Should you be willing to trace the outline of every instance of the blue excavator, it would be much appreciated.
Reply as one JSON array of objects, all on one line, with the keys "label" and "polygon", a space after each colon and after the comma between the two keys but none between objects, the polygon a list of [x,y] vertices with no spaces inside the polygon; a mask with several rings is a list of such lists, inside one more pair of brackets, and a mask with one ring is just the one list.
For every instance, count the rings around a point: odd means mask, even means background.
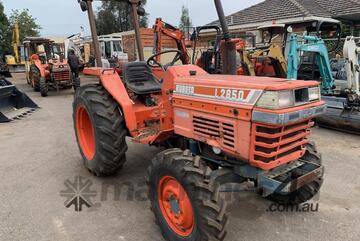
[{"label": "blue excavator", "polygon": [[[293,33],[290,37],[290,44],[288,58],[288,74],[287,78],[294,80],[299,79],[299,69],[301,65],[300,57],[305,53],[311,53],[315,58],[315,62],[319,69],[321,85],[321,93],[328,106],[327,112],[316,120],[320,126],[331,128],[358,134],[360,133],[360,85],[359,81],[360,69],[359,65],[360,51],[360,47],[357,47],[354,37],[350,36],[346,37],[343,52],[345,71],[346,78],[339,79],[335,79],[331,66],[328,50],[324,41],[319,36],[299,36]],[[299,44],[299,41],[303,41],[303,44]]]}]

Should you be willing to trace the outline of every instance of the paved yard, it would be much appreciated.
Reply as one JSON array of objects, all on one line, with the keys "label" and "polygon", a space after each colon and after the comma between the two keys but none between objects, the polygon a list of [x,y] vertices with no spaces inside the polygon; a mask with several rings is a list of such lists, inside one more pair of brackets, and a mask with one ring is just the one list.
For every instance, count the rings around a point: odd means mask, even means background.
[{"label": "paved yard", "polygon": [[[99,240],[158,241],[162,240],[159,230],[149,209],[149,202],[144,199],[146,188],[144,184],[146,169],[151,159],[157,152],[156,148],[134,144],[129,141],[128,162],[116,177],[98,178],[92,176],[83,167],[74,134],[72,120],[72,91],[50,92],[48,98],[41,98],[39,93],[34,93],[19,74],[15,82],[33,98],[41,108],[25,119],[0,125],[0,240],[32,240],[36,241],[47,240]],[[241,193],[230,203],[229,210],[232,214],[227,241],[248,240],[281,240],[286,241],[331,240],[360,240],[360,137],[323,129],[314,129],[313,137],[323,155],[326,172],[325,182],[321,192],[318,212],[267,212],[269,202],[250,192]],[[92,198],[94,206],[90,208],[84,207],[83,212],[75,212],[74,207],[64,208],[65,197],[60,196],[60,191],[67,189],[63,183],[67,180],[73,181],[78,175],[92,182],[90,189],[98,194]],[[123,188],[121,193],[114,192],[114,186]]]}]

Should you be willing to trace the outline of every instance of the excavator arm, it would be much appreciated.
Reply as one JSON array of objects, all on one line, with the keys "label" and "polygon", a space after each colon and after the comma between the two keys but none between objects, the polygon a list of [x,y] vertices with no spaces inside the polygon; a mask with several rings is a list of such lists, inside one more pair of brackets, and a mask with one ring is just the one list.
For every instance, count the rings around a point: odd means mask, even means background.
[{"label": "excavator arm", "polygon": [[345,60],[345,66],[347,77],[347,88],[351,90],[358,95],[360,95],[360,47],[357,47],[355,40],[353,36],[348,36],[345,41],[343,52]]},{"label": "excavator arm", "polygon": [[17,22],[16,22],[13,28],[12,39],[12,46],[16,63],[20,63],[21,62],[20,57],[19,51],[20,43],[20,39],[19,26]]},{"label": "excavator arm", "polygon": [[309,43],[301,45],[298,44],[298,37],[296,34],[292,34],[290,38],[290,46],[288,58],[288,71],[287,78],[291,80],[296,80],[298,79],[299,57],[299,53],[304,52],[316,53],[316,60],[319,66],[320,72],[322,79],[322,94],[332,94],[335,88],[335,80],[332,74],[329,58],[328,51],[324,42],[321,38],[314,36],[303,36],[303,39]]},{"label": "excavator arm", "polygon": [[[154,35],[154,53],[160,53],[162,50],[162,35],[168,36],[176,42],[178,50],[182,53],[180,59],[184,65],[189,64],[190,64],[190,58],[187,52],[184,33],[179,29],[167,23],[163,22],[161,18],[157,18],[154,27],[153,25]],[[160,62],[161,61],[161,57],[160,55],[156,57],[156,61]]]}]

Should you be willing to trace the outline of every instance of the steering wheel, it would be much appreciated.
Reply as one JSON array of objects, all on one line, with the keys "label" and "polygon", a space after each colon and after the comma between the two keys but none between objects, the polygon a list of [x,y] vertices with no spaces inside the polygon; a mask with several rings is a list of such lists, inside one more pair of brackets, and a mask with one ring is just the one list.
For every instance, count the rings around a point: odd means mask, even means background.
[{"label": "steering wheel", "polygon": [[[182,53],[181,51],[177,50],[168,50],[152,55],[147,61],[147,65],[153,68],[159,67],[162,68],[165,72],[168,67],[175,65],[175,63],[181,59]],[[156,60],[157,57],[163,55],[163,54],[167,54],[170,53],[176,53],[176,54],[172,61],[164,65],[160,63]]]}]

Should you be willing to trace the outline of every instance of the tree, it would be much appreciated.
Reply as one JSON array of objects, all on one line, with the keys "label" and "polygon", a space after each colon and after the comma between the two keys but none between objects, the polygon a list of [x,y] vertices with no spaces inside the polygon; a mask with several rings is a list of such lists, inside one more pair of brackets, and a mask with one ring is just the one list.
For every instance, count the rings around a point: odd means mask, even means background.
[{"label": "tree", "polygon": [[189,9],[187,8],[188,7],[182,6],[182,11],[179,27],[182,31],[187,32],[187,31],[191,26],[192,28],[192,23],[190,18]]},{"label": "tree", "polygon": [[0,2],[0,56],[7,54],[10,50],[11,46],[10,45],[11,40],[10,39],[10,35],[9,22],[7,17],[4,12],[4,7],[2,2]]},{"label": "tree", "polygon": [[25,9],[21,10],[12,10],[12,12],[9,18],[11,29],[17,21],[18,25],[19,24],[20,35],[20,39],[21,43],[26,37],[38,37],[40,34],[39,30],[41,30],[41,26],[37,24],[37,19],[32,16],[29,12],[29,9]]},{"label": "tree", "polygon": [[[132,30],[134,29],[131,11],[131,7],[127,1],[107,1],[102,3],[97,12],[97,29],[99,35],[110,34],[116,32],[122,32]],[[139,21],[140,23],[140,27],[148,27],[148,14],[144,15],[146,16],[140,17]],[[142,0],[143,5],[146,5],[146,0]]]}]

